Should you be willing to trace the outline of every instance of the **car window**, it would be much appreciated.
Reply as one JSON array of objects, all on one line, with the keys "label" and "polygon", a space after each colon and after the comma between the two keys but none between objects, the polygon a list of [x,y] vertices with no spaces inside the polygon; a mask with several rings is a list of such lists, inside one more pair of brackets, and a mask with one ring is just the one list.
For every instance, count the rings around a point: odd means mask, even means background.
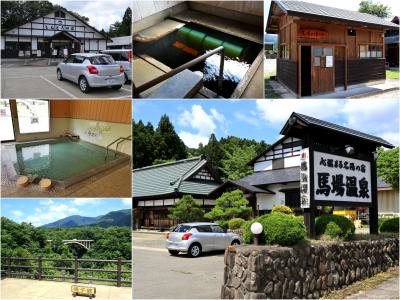
[{"label": "car window", "polygon": [[114,59],[110,56],[106,55],[102,56],[98,56],[90,57],[90,62],[94,65],[106,65],[115,64],[115,63]]},{"label": "car window", "polygon": [[212,230],[210,226],[208,225],[199,225],[201,226],[197,226],[196,229],[200,232],[212,232]]},{"label": "car window", "polygon": [[192,227],[187,225],[178,225],[174,230],[174,232],[186,232],[190,231]]},{"label": "car window", "polygon": [[71,56],[66,59],[66,63],[72,63],[74,61],[75,57],[73,56]]},{"label": "car window", "polygon": [[216,225],[212,225],[211,227],[213,232],[218,233],[224,233],[224,231],[220,226]]},{"label": "car window", "polygon": [[80,64],[83,63],[84,59],[84,58],[79,56],[75,56],[73,62],[74,63]]}]

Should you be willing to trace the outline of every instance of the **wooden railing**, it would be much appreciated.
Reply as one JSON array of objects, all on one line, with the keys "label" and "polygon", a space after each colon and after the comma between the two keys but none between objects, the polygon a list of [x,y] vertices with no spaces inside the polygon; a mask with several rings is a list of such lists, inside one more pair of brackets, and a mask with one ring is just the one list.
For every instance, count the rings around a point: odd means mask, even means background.
[{"label": "wooden railing", "polygon": [[218,81],[218,88],[217,95],[220,95],[222,92],[223,76],[224,68],[225,52],[223,45],[216,48],[188,62],[176,68],[171,70],[164,74],[143,84],[140,86],[136,87],[132,81],[133,94],[134,98],[141,98],[140,93],[158,84],[187,69],[205,60],[209,57],[215,54],[220,53],[220,63]]},{"label": "wooden railing", "polygon": [[[122,265],[131,265],[131,261],[119,259],[115,260],[87,259],[78,259],[77,257],[70,259],[42,258],[44,257],[32,258],[2,257],[1,272],[1,277],[30,277],[37,280],[56,279],[60,279],[63,281],[70,281],[76,283],[86,281],[95,282],[97,281],[115,283],[119,288],[122,284],[131,286],[131,280],[122,280],[122,274],[130,274],[129,278],[131,278],[131,270],[122,270]],[[91,263],[89,264],[100,263],[115,264],[117,269],[103,269],[83,268],[79,267],[81,263]],[[79,272],[115,273],[115,279],[87,277],[80,277]],[[43,266],[43,262],[53,262],[64,263],[64,266],[58,267]],[[53,270],[64,271],[64,276],[46,274],[45,270]],[[68,263],[72,263],[72,267],[66,266]],[[22,269],[26,269],[26,272],[18,271]],[[30,265],[29,262],[33,262],[34,265]],[[68,271],[69,276],[65,275]]]}]

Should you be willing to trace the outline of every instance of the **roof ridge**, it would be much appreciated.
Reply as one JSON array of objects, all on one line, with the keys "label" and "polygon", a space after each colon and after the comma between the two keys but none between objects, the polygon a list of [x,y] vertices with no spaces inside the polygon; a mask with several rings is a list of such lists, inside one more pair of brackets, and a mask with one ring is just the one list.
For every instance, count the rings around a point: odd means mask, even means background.
[{"label": "roof ridge", "polygon": [[189,161],[196,160],[196,159],[200,160],[204,157],[201,155],[199,156],[193,157],[191,158],[183,159],[171,162],[168,162],[160,164],[148,166],[140,168],[133,169],[133,172],[144,170],[161,167],[163,166],[177,164],[184,163]]},{"label": "roof ridge", "polygon": [[[385,142],[389,144],[392,144],[379,136],[372,135],[368,133],[363,132],[355,129],[338,124],[333,123],[329,121],[327,121],[310,116],[303,114],[295,112],[292,112],[295,114],[301,117],[306,117],[314,120],[321,121],[327,124],[331,125],[335,127],[339,127],[348,130],[350,130],[357,133],[374,138],[374,139],[378,139]],[[306,119],[302,118],[303,121],[307,123],[309,123]]]},{"label": "roof ridge", "polygon": [[179,179],[178,185],[177,185],[176,189],[179,190],[179,188],[183,180],[186,176],[186,174],[190,173],[190,171],[202,161],[202,156],[197,157],[199,158],[199,159],[195,166],[194,165],[191,169],[187,170],[184,174],[183,173]]}]

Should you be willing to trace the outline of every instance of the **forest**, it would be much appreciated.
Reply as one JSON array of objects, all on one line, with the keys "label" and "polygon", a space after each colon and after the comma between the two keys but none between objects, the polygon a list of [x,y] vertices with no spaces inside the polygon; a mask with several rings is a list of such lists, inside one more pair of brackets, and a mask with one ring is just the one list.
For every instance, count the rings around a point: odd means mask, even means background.
[{"label": "forest", "polygon": [[[44,258],[60,259],[64,259],[77,257],[81,259],[92,259],[115,260],[120,258],[124,260],[131,260],[131,228],[127,226],[125,227],[109,227],[105,228],[96,226],[91,226],[56,228],[52,228],[34,227],[33,225],[23,222],[19,224],[2,216],[1,221],[1,253],[3,270],[6,262],[6,257],[13,257],[36,258],[40,256]],[[105,262],[98,262],[94,263],[84,262],[79,265],[80,268],[105,269],[115,270],[117,265]],[[86,277],[115,279],[115,273],[103,273],[90,271],[79,271],[79,277]],[[61,240],[71,240],[74,239],[93,240],[90,249],[87,250],[80,246],[75,244],[64,245]],[[74,262],[58,261],[43,261],[43,267],[71,267]],[[67,276],[71,276],[73,271],[69,270],[59,270],[43,269],[43,275]],[[23,261],[23,265],[37,266],[37,261]],[[131,270],[131,265],[127,264],[123,264],[121,269],[127,271]],[[122,274],[122,280],[130,280],[131,274]],[[26,271],[26,269],[20,269],[16,268],[12,271]]]},{"label": "forest", "polygon": [[268,145],[264,141],[258,142],[254,140],[247,139],[231,136],[218,140],[214,134],[211,134],[207,145],[200,144],[196,149],[187,148],[176,132],[174,127],[167,115],[163,115],[155,129],[151,123],[144,124],[140,119],[137,123],[133,119],[133,142],[134,148],[132,160],[133,168],[139,168],[151,165],[203,155],[214,169],[217,174],[223,179],[236,180],[252,173],[253,169],[246,164],[259,153],[263,151]]}]

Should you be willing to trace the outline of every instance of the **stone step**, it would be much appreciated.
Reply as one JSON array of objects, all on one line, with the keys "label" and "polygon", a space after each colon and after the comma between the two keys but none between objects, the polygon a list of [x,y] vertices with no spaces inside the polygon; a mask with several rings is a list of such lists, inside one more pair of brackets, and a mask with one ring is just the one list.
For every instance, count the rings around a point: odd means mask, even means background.
[{"label": "stone step", "polygon": [[199,90],[203,87],[203,82],[202,80],[203,76],[201,72],[193,72],[187,69],[183,71],[166,80],[159,88],[149,95],[148,98],[159,99],[171,99],[190,98],[194,97]]}]

